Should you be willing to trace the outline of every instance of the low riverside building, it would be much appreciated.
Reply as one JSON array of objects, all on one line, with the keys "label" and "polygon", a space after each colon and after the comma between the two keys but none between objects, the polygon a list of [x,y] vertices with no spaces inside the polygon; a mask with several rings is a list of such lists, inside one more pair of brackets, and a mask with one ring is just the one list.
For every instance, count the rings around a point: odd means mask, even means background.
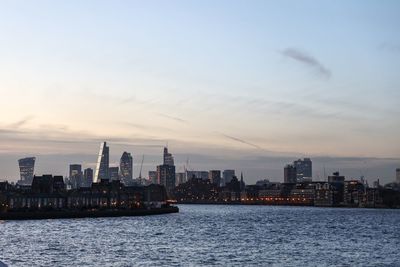
[{"label": "low riverside building", "polygon": [[262,181],[254,185],[244,185],[234,176],[231,181],[221,188],[209,180],[204,180],[197,178],[192,178],[188,182],[181,184],[175,188],[174,193],[175,198],[178,203],[193,203],[254,204],[277,205],[295,205],[308,206],[331,207],[396,207],[400,206],[400,191],[397,186],[390,184],[384,187],[370,188],[363,181],[353,180],[346,181],[344,177],[337,172],[330,176],[328,181],[306,181],[295,183],[285,183]]},{"label": "low riverside building", "polygon": [[200,178],[195,178],[191,177],[188,181],[177,186],[174,190],[174,195],[177,201],[183,203],[208,203],[217,202],[219,198],[219,191],[218,185],[214,184],[209,180],[204,180]]},{"label": "low riverside building", "polygon": [[[391,206],[391,203],[386,203],[386,205],[384,205],[382,195],[381,189],[380,191],[379,188],[366,188],[365,194],[364,197],[364,202],[360,205],[367,208],[373,208],[380,207]],[[398,200],[396,205],[400,205],[400,200]]]},{"label": "low riverside building", "polygon": [[119,209],[160,208],[158,207],[168,206],[165,187],[160,185],[138,186],[125,186],[119,181],[114,181],[102,180],[98,183],[93,183],[91,187],[75,189],[66,191],[63,176],[42,175],[44,176],[34,176],[31,188],[19,188],[3,182],[0,186],[0,208],[2,212],[6,211],[65,210],[82,210],[105,209]]},{"label": "low riverside building", "polygon": [[256,185],[246,185],[244,191],[241,192],[241,200],[242,202],[246,201],[250,201],[255,202],[259,201],[259,196],[260,186]]},{"label": "low riverside building", "polygon": [[347,206],[352,206],[356,207],[360,205],[364,200],[365,192],[365,188],[364,184],[357,180],[351,180],[349,181],[345,181],[344,184],[344,204]]},{"label": "low riverside building", "polygon": [[326,206],[328,207],[337,206],[339,203],[337,196],[338,192],[336,187],[332,184],[327,182],[318,182],[316,183],[314,205],[317,206],[322,206],[320,207]]},{"label": "low riverside building", "polygon": [[259,197],[261,200],[268,201],[274,201],[274,200],[282,197],[283,188],[282,184],[278,183],[271,183],[267,186],[264,186],[259,192]]},{"label": "low riverside building", "polygon": [[295,187],[291,189],[289,196],[289,203],[293,204],[294,205],[312,205],[314,204],[315,194],[315,184],[310,182],[311,183],[299,183],[294,186]]}]

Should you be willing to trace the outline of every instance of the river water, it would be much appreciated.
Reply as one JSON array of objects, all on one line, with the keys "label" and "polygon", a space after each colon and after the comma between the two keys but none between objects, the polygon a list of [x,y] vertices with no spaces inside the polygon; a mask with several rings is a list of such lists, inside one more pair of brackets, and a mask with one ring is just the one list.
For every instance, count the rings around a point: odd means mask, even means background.
[{"label": "river water", "polygon": [[12,221],[0,222],[0,261],[10,266],[400,266],[400,210],[356,209],[272,206],[207,205],[179,205],[180,213],[174,214],[138,217],[71,219],[34,221]]}]

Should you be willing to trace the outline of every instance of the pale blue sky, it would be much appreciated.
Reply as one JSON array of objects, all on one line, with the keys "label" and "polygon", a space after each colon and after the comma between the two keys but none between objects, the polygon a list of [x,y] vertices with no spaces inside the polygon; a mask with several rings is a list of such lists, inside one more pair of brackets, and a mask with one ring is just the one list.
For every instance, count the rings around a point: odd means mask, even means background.
[{"label": "pale blue sky", "polygon": [[[97,154],[97,141],[104,139],[117,144],[130,146],[134,154],[159,154],[158,149],[148,148],[168,141],[172,152],[207,154],[223,158],[237,153],[244,157],[273,155],[400,158],[400,87],[399,71],[400,67],[400,1],[0,1],[0,140],[0,154],[16,156],[54,154]],[[253,178],[268,176],[268,168],[257,167]]]}]

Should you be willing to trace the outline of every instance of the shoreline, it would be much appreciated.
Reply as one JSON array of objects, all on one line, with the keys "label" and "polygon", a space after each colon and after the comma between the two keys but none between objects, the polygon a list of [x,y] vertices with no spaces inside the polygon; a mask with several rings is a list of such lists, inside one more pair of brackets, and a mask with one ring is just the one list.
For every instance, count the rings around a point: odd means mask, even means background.
[{"label": "shoreline", "polygon": [[157,215],[173,213],[179,213],[179,208],[175,206],[169,207],[149,209],[125,210],[87,210],[81,211],[77,210],[63,211],[15,211],[0,213],[0,220],[32,220],[55,219],[83,218],[117,217],[130,216],[140,216]]},{"label": "shoreline", "polygon": [[178,202],[175,204],[180,205],[231,205],[235,206],[239,205],[248,206],[278,206],[299,207],[305,207],[326,208],[339,208],[360,209],[400,209],[400,205],[399,207],[395,206],[396,207],[380,206],[357,206],[345,205],[325,206],[321,206],[302,204],[296,204],[288,205],[290,204],[271,203],[265,204],[267,203],[252,203],[230,202],[209,202],[205,201],[207,202]]}]

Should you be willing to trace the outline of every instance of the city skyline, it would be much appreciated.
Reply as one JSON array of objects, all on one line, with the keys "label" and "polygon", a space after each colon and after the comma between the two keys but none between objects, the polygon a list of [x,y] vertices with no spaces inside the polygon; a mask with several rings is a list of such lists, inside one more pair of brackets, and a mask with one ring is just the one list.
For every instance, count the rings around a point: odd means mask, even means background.
[{"label": "city skyline", "polygon": [[[83,184],[87,184],[86,173],[83,177],[83,168],[87,169],[91,169],[93,182],[101,181],[94,175],[97,169],[99,173],[104,172],[102,178],[108,180],[121,180],[125,183],[130,184],[139,177],[124,177],[122,170],[128,168],[126,171],[133,170],[132,165],[137,168],[144,174],[141,178],[152,180],[150,173],[156,169],[160,163],[166,166],[173,166],[175,175],[178,182],[178,175],[187,172],[186,177],[193,176],[197,178],[214,180],[209,176],[213,170],[218,170],[221,174],[221,185],[224,185],[240,172],[242,177],[245,167],[233,169],[225,166],[232,166],[235,164],[225,165],[218,165],[218,161],[212,165],[192,164],[189,160],[188,154],[185,155],[185,162],[180,161],[176,167],[174,161],[175,154],[169,153],[167,147],[162,147],[161,162],[153,162],[154,159],[150,157],[151,162],[146,163],[147,167],[143,168],[142,162],[134,164],[132,154],[125,151],[124,150],[118,164],[111,162],[109,158],[113,151],[104,140],[100,145],[100,150],[97,158],[97,162],[91,163],[78,161],[75,157],[74,162],[79,162],[81,163],[68,163],[69,173],[62,175],[66,178],[73,178],[73,183]],[[382,176],[379,169],[372,169],[380,175],[372,175],[365,170],[361,169],[355,174],[350,174],[349,170],[343,162],[337,162],[332,158],[323,158],[323,170],[318,169],[321,167],[321,158],[317,158],[317,167],[318,171],[313,170],[314,161],[309,158],[300,158],[285,157],[278,159],[281,161],[280,170],[268,173],[263,176],[254,175],[251,171],[245,171],[246,177],[246,182],[253,183],[266,179],[276,182],[305,181],[326,181],[328,177],[329,173],[340,171],[352,179],[363,180],[372,183],[378,179],[384,183],[389,183],[398,180],[399,175],[398,168],[392,169],[389,178]],[[43,172],[37,171],[31,174],[40,175],[54,173],[53,169],[48,169]],[[353,159],[353,165],[347,166],[350,170],[359,164],[358,159]],[[294,171],[294,179],[292,174],[286,172],[290,166]],[[32,158],[24,158],[16,160],[19,163]],[[120,169],[122,161],[126,161],[125,167]],[[3,179],[0,180],[17,181],[18,179]],[[19,170],[22,183],[22,172]],[[365,164],[361,162],[362,166],[358,167],[363,168]],[[398,166],[395,160],[393,166]],[[55,172],[57,176],[63,174]],[[274,176],[270,173],[279,173]],[[325,164],[332,167],[327,168]],[[35,161],[37,157],[32,157]],[[225,162],[229,164],[229,159]],[[60,165],[64,162],[58,162]],[[157,182],[160,183],[159,177]],[[145,158],[143,154],[142,160]],[[145,173],[149,173],[147,177]]]},{"label": "city skyline", "polygon": [[[2,59],[0,82],[0,111],[3,115],[0,121],[0,165],[3,175],[0,179],[18,179],[18,168],[14,162],[20,158],[31,156],[38,157],[34,172],[66,175],[70,163],[79,162],[96,170],[94,155],[100,141],[106,140],[116,148],[110,155],[110,166],[118,166],[120,154],[125,150],[134,154],[134,173],[139,173],[140,155],[146,155],[142,173],[146,173],[161,162],[159,152],[167,142],[174,152],[177,173],[188,157],[196,169],[233,169],[244,172],[251,182],[264,178],[283,180],[283,165],[299,158],[309,157],[313,159],[313,177],[338,170],[346,175],[357,178],[363,175],[372,181],[378,177],[389,183],[395,176],[395,170],[400,164],[399,85],[399,39],[396,26],[400,21],[398,1],[374,1],[338,3],[253,1],[251,5],[241,1],[233,2],[125,2],[118,4],[101,1],[51,3],[46,1],[33,3],[14,1],[3,3],[0,12],[0,22],[8,27],[1,28],[0,55]],[[319,10],[310,17],[309,10]]]}]

